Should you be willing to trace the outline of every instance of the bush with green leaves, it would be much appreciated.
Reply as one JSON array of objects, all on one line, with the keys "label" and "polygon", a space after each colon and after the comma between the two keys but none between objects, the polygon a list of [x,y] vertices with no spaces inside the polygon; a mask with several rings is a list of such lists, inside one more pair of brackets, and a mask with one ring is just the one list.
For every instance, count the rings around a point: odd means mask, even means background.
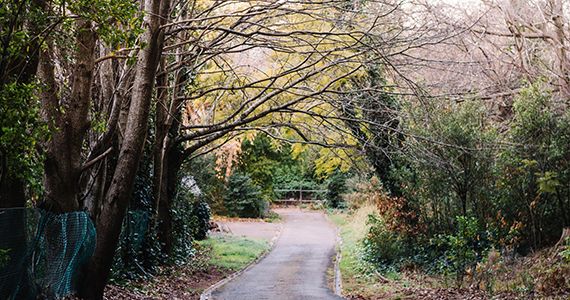
[{"label": "bush with green leaves", "polygon": [[166,257],[161,253],[159,241],[153,225],[153,218],[148,212],[141,210],[130,210],[127,214],[124,220],[120,238],[117,247],[110,274],[110,281],[116,283],[121,283],[126,280],[144,278],[149,278],[156,273],[157,267],[165,262]]},{"label": "bush with green leaves", "polygon": [[210,213],[210,209],[207,203],[201,200],[196,200],[198,201],[194,201],[193,206],[192,217],[195,218],[194,226],[195,230],[193,237],[197,240],[203,240],[207,237],[207,233],[209,230]]},{"label": "bush with green leaves", "polygon": [[[494,169],[498,139],[498,132],[495,125],[489,121],[489,115],[481,101],[472,100],[459,103],[444,100],[438,105],[410,105],[405,107],[406,117],[403,124],[411,135],[407,138],[405,146],[408,150],[397,157],[399,168],[392,169],[392,176],[402,183],[400,189],[402,197],[382,197],[391,201],[380,201],[379,205],[385,208],[387,214],[382,221],[371,219],[369,236],[363,241],[368,259],[375,264],[403,265],[411,264],[436,272],[440,271],[452,272],[462,278],[465,264],[473,253],[481,253],[483,244],[489,246],[491,233],[496,234],[496,239],[500,240],[500,233],[494,229],[495,224],[486,223],[496,215],[493,205],[497,192],[494,188]],[[474,232],[479,239],[474,242],[465,234]]]},{"label": "bush with green leaves", "polygon": [[173,219],[173,228],[174,244],[172,256],[172,261],[178,264],[182,264],[186,262],[189,257],[195,254],[195,240],[203,240],[207,237],[207,233],[209,229],[210,211],[208,204],[195,196],[191,194],[190,195],[180,196],[176,198],[175,203],[171,211]]},{"label": "bush with green leaves", "polygon": [[42,177],[44,153],[36,150],[36,145],[49,138],[48,121],[40,121],[39,103],[35,92],[38,88],[37,83],[27,84],[12,82],[0,87],[0,183],[6,181],[3,185],[7,187],[11,185],[10,180],[19,180],[27,186],[28,198],[39,198],[43,192],[41,179]]},{"label": "bush with green leaves", "polygon": [[422,138],[408,138],[408,147],[414,151],[408,155],[413,158],[410,164],[413,174],[405,180],[416,185],[415,195],[406,194],[406,198],[420,200],[422,205],[429,205],[434,216],[433,220],[443,226],[457,215],[467,216],[471,214],[484,218],[488,211],[490,199],[494,196],[490,188],[493,184],[493,167],[496,147],[498,140],[498,133],[493,123],[489,122],[490,117],[481,100],[473,100],[457,103],[445,99],[440,102],[431,106],[413,106],[408,109],[409,115],[406,125],[411,134]]},{"label": "bush with green leaves", "polygon": [[129,209],[124,220],[123,225],[111,271],[110,281],[120,283],[128,279],[148,278],[155,274],[158,266],[170,263],[183,264],[188,262],[188,258],[195,254],[195,240],[204,239],[209,228],[210,212],[208,204],[197,198],[187,180],[179,180],[175,193],[174,200],[171,211],[173,226],[173,249],[170,257],[166,257],[162,252],[157,223],[153,208],[155,200],[153,193],[152,172],[152,159],[149,154],[151,146],[147,146],[143,155],[135,181],[134,188],[129,201]]},{"label": "bush with green leaves", "polygon": [[123,224],[110,274],[110,282],[122,283],[126,280],[142,278],[148,278],[156,273],[157,267],[165,263],[168,259],[161,252],[161,247],[153,214],[153,208],[154,196],[152,190],[152,158],[149,156],[151,147],[147,145],[143,154],[135,180],[134,187],[129,202],[128,211],[123,221]]},{"label": "bush with green leaves", "polygon": [[404,242],[403,238],[400,234],[387,229],[385,225],[385,222],[378,217],[373,215],[369,215],[369,219],[366,224],[370,226],[367,236],[363,239],[362,244],[364,251],[366,260],[376,266],[387,265],[397,265],[405,255],[406,246]]},{"label": "bush with green leaves", "polygon": [[457,287],[461,286],[464,277],[468,269],[474,270],[477,263],[483,258],[485,253],[490,249],[490,243],[486,232],[480,229],[480,225],[477,218],[471,217],[458,216],[456,219],[456,231],[451,234],[443,234],[432,240],[432,244],[436,243],[440,249],[444,249],[444,255],[439,259],[440,270],[444,273],[455,275]]},{"label": "bush with green leaves", "polygon": [[247,175],[251,178],[252,182],[260,187],[263,195],[266,199],[274,198],[273,189],[275,174],[282,163],[289,158],[289,147],[283,147],[279,150],[266,133],[259,133],[251,139],[244,139],[241,145],[241,152],[238,159],[237,171]]},{"label": "bush with green leaves", "polygon": [[224,200],[224,204],[230,217],[234,217],[253,218],[262,217],[263,210],[265,206],[263,199],[261,196],[261,191],[260,187],[253,183],[252,179],[248,175],[241,173],[233,173],[228,179],[226,186],[226,192],[223,198]]},{"label": "bush with green leaves", "polygon": [[563,227],[570,226],[570,150],[570,114],[564,99],[556,99],[539,81],[521,90],[513,104],[514,115],[506,138],[510,146],[499,155],[496,166],[498,176],[497,185],[499,195],[494,209],[501,213],[501,221],[508,225],[504,227],[505,232],[516,230],[518,237],[512,240],[522,250],[536,249],[557,242]]},{"label": "bush with green leaves", "polygon": [[11,258],[9,252],[12,250],[10,249],[0,249],[0,267],[4,267]]},{"label": "bush with green leaves", "polygon": [[305,154],[301,154],[294,158],[292,152],[290,144],[273,140],[266,133],[259,133],[251,139],[244,139],[241,145],[242,152],[240,153],[237,166],[235,171],[247,174],[252,180],[254,184],[258,185],[261,189],[263,198],[267,200],[283,199],[298,196],[293,192],[277,192],[274,190],[295,190],[299,189],[308,190],[316,190],[320,189],[319,181],[315,177],[315,169],[314,164],[307,164],[305,161]]},{"label": "bush with green leaves", "polygon": [[199,157],[192,160],[191,164],[185,165],[185,172],[192,175],[196,185],[199,189],[201,194],[201,199],[207,203],[210,208],[212,214],[225,215],[229,214],[224,204],[225,187],[226,183],[223,176],[220,176],[216,170],[216,159],[215,155],[205,155],[200,157]]},{"label": "bush with green leaves", "polygon": [[346,183],[346,174],[337,169],[337,170],[328,177],[326,181],[327,185],[327,191],[325,195],[327,201],[327,205],[331,208],[343,208],[346,204],[342,198],[342,194],[347,190]]}]

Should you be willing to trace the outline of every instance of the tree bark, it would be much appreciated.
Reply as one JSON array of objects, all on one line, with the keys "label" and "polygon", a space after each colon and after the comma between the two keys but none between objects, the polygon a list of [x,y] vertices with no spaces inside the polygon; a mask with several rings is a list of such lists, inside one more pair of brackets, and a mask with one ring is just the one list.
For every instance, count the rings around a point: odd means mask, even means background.
[{"label": "tree bark", "polygon": [[55,77],[51,60],[50,49],[42,50],[39,74],[48,87],[42,90],[42,117],[46,120],[54,119],[55,128],[51,128],[53,132],[52,138],[45,145],[45,151],[46,159],[44,163],[46,177],[44,183],[46,194],[46,199],[39,206],[44,209],[56,213],[61,213],[77,211],[79,207],[77,196],[83,160],[82,153],[84,138],[90,124],[88,117],[90,106],[92,85],[94,70],[94,54],[96,39],[96,35],[92,28],[92,21],[81,20],[77,22],[77,31],[76,40],[77,50],[75,54],[76,62],[73,73],[73,86],[69,101],[61,107],[55,87]]},{"label": "tree bark", "polygon": [[120,233],[122,224],[126,211],[146,138],[151,102],[157,68],[160,60],[164,36],[163,30],[159,27],[164,25],[169,16],[170,6],[170,0],[146,0],[145,5],[146,16],[144,24],[147,28],[142,41],[148,44],[140,53],[136,68],[135,78],[123,142],[121,147],[115,172],[104,201],[96,227],[97,231],[97,244],[93,259],[87,264],[80,288],[79,295],[86,300],[97,299],[102,299],[104,290]]},{"label": "tree bark", "polygon": [[[168,82],[167,80],[168,74],[165,73],[157,78],[157,101],[156,110],[154,156],[154,171],[153,175],[154,187],[154,202],[153,209],[156,214],[156,218],[158,223],[158,236],[161,243],[161,251],[168,256],[172,253],[174,241],[172,231],[172,216],[170,212],[172,207],[178,183],[178,173],[183,160],[179,146],[169,135],[170,132],[178,132],[180,128],[180,119],[183,108],[181,99],[178,97],[181,91],[186,79],[182,74],[183,70],[179,70],[175,72],[175,77],[172,88],[172,96],[169,103]],[[177,63],[182,63],[182,55],[177,49],[176,58]],[[162,60],[162,70],[166,65],[166,61]],[[184,38],[179,36],[180,41]]]},{"label": "tree bark", "polygon": [[183,160],[182,152],[178,149],[177,145],[171,145],[165,150],[166,154],[163,161],[163,165],[160,182],[162,186],[156,200],[158,206],[157,215],[159,234],[159,239],[161,243],[162,254],[163,253],[169,256],[172,252],[174,243],[173,236],[173,228],[171,210],[175,200],[177,185],[178,187],[178,176]]},{"label": "tree bark", "polygon": [[570,237],[570,227],[564,227],[560,238],[555,247],[566,245],[568,245],[569,240],[568,240]]},{"label": "tree bark", "polygon": [[[155,140],[153,152],[153,174],[154,188],[153,192],[154,196],[153,210],[156,216],[156,220],[158,229],[158,237],[161,244],[161,252],[169,256],[172,251],[173,242],[172,233],[172,223],[170,215],[170,205],[168,197],[168,157],[169,139],[168,134],[172,120],[168,116],[173,113],[169,109],[168,101],[167,74],[163,74],[157,78],[157,98],[155,128]],[[161,66],[165,66],[164,59]]]}]

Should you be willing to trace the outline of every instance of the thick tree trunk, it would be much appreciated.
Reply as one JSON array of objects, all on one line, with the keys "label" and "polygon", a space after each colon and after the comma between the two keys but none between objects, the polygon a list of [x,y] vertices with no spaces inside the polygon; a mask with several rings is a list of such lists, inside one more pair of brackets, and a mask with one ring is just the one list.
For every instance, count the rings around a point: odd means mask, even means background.
[{"label": "thick tree trunk", "polygon": [[80,210],[85,211],[90,217],[94,224],[97,224],[97,222],[104,197],[105,188],[107,181],[108,170],[109,168],[107,158],[104,158],[95,164],[89,172],[84,172],[81,182],[81,186],[82,196],[79,202]]},{"label": "thick tree trunk", "polygon": [[145,19],[145,24],[147,28],[143,40],[147,45],[140,53],[136,68],[136,72],[131,101],[124,137],[114,175],[106,195],[97,225],[97,244],[93,258],[86,266],[80,290],[80,296],[86,300],[97,299],[102,299],[112,261],[131,192],[146,138],[148,121],[156,72],[162,49],[164,34],[160,27],[168,19],[170,8],[170,0],[147,0],[144,7],[147,12]]},{"label": "thick tree trunk", "polygon": [[[168,170],[167,155],[167,147],[169,139],[168,134],[170,127],[169,119],[168,98],[167,74],[163,74],[157,78],[157,100],[155,122],[155,139],[153,151],[153,180],[154,184],[153,191],[154,200],[153,205],[153,210],[158,229],[158,237],[161,244],[161,250],[163,254],[170,255],[172,248],[171,220],[170,219],[169,207],[167,199],[168,181],[167,174]],[[166,61],[162,60],[162,66],[164,67]]]},{"label": "thick tree trunk", "polygon": [[[154,155],[154,193],[155,201],[153,207],[158,225],[158,236],[161,243],[161,251],[169,257],[173,249],[172,218],[171,211],[178,182],[178,174],[182,161],[182,154],[178,148],[178,144],[169,136],[169,132],[178,132],[180,127],[180,122],[178,118],[182,110],[182,104],[178,96],[181,90],[185,80],[181,75],[181,71],[177,71],[175,77],[171,101],[168,101],[169,97],[167,83],[167,74],[160,76],[157,80],[158,92],[156,113]],[[177,53],[177,61],[182,62],[182,55]],[[163,60],[163,66],[167,62]]]},{"label": "thick tree trunk", "polygon": [[155,209],[158,232],[158,239],[161,245],[161,252],[169,257],[172,252],[173,246],[172,221],[170,210],[172,208],[168,193],[169,182],[168,181],[168,171],[167,162],[161,169],[159,181],[160,186],[154,188],[156,189],[155,197]]},{"label": "thick tree trunk", "polygon": [[46,200],[39,205],[43,209],[57,213],[77,211],[79,207],[77,198],[82,164],[83,162],[82,151],[85,134],[90,126],[88,118],[90,106],[94,64],[94,53],[96,38],[91,21],[78,20],[76,41],[77,47],[75,67],[73,73],[73,88],[68,102],[61,108],[55,87],[55,77],[48,50],[42,51],[39,75],[49,87],[42,90],[42,117],[47,120],[52,119],[56,122],[52,137],[45,147],[46,159],[44,165],[46,174],[44,184],[46,191]]},{"label": "thick tree trunk", "polygon": [[[93,110],[99,114],[109,113],[106,131],[101,135],[91,130],[87,138],[91,152],[86,161],[89,162],[96,160],[98,161],[85,170],[81,175],[81,183],[80,192],[82,196],[79,200],[79,209],[86,212],[96,225],[101,208],[109,172],[111,168],[108,160],[108,156],[118,155],[117,147],[111,147],[116,130],[122,96],[122,92],[115,92],[115,83],[113,77],[114,73],[112,60],[102,60],[98,65],[98,75],[95,79],[95,86],[100,85],[100,93],[93,100]],[[110,55],[111,50],[99,43],[99,57]],[[126,80],[119,81],[119,87],[124,86]]]}]

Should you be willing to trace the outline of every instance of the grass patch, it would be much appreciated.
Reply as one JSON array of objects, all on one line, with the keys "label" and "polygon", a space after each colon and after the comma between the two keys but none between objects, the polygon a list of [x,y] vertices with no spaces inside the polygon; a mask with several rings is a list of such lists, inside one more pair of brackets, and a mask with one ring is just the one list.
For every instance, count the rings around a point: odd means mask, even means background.
[{"label": "grass patch", "polygon": [[391,289],[389,286],[377,284],[377,276],[369,270],[361,258],[362,254],[362,249],[359,243],[368,233],[368,226],[366,223],[369,214],[377,214],[377,207],[372,203],[364,203],[358,210],[347,212],[329,214],[329,218],[336,226],[340,228],[340,234],[342,241],[342,258],[339,267],[341,273],[342,281],[343,293],[353,295],[358,295],[366,297],[386,292]]},{"label": "grass patch", "polygon": [[262,252],[266,250],[269,242],[267,239],[260,238],[256,239],[252,239],[244,237],[234,236],[222,236],[218,237],[211,237],[199,243],[204,246],[212,248],[211,257],[207,263],[227,269],[235,270],[239,270],[258,257]]},{"label": "grass patch", "polygon": [[[341,273],[343,293],[346,295],[358,295],[364,297],[368,297],[383,294],[393,294],[398,290],[398,286],[394,284],[381,284],[373,269],[362,259],[363,253],[362,246],[359,244],[368,232],[369,228],[367,221],[370,214],[378,215],[378,211],[374,203],[363,203],[357,210],[347,211],[339,213],[330,213],[328,216],[335,226],[339,227],[342,241],[342,258],[339,267]],[[395,270],[382,275],[393,280],[401,280],[401,273]],[[406,284],[400,281],[399,284]]]}]

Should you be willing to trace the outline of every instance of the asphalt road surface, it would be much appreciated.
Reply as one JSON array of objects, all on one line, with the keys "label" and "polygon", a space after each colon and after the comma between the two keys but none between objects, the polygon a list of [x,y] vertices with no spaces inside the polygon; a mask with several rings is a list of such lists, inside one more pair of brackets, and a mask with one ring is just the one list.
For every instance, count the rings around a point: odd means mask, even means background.
[{"label": "asphalt road surface", "polygon": [[243,274],[219,288],[212,293],[212,298],[218,300],[263,299],[279,300],[318,299],[343,299],[333,293],[333,258],[335,254],[336,235],[334,227],[324,217],[323,212],[302,212],[298,210],[278,211],[285,218],[283,230],[272,251],[263,259]]}]

